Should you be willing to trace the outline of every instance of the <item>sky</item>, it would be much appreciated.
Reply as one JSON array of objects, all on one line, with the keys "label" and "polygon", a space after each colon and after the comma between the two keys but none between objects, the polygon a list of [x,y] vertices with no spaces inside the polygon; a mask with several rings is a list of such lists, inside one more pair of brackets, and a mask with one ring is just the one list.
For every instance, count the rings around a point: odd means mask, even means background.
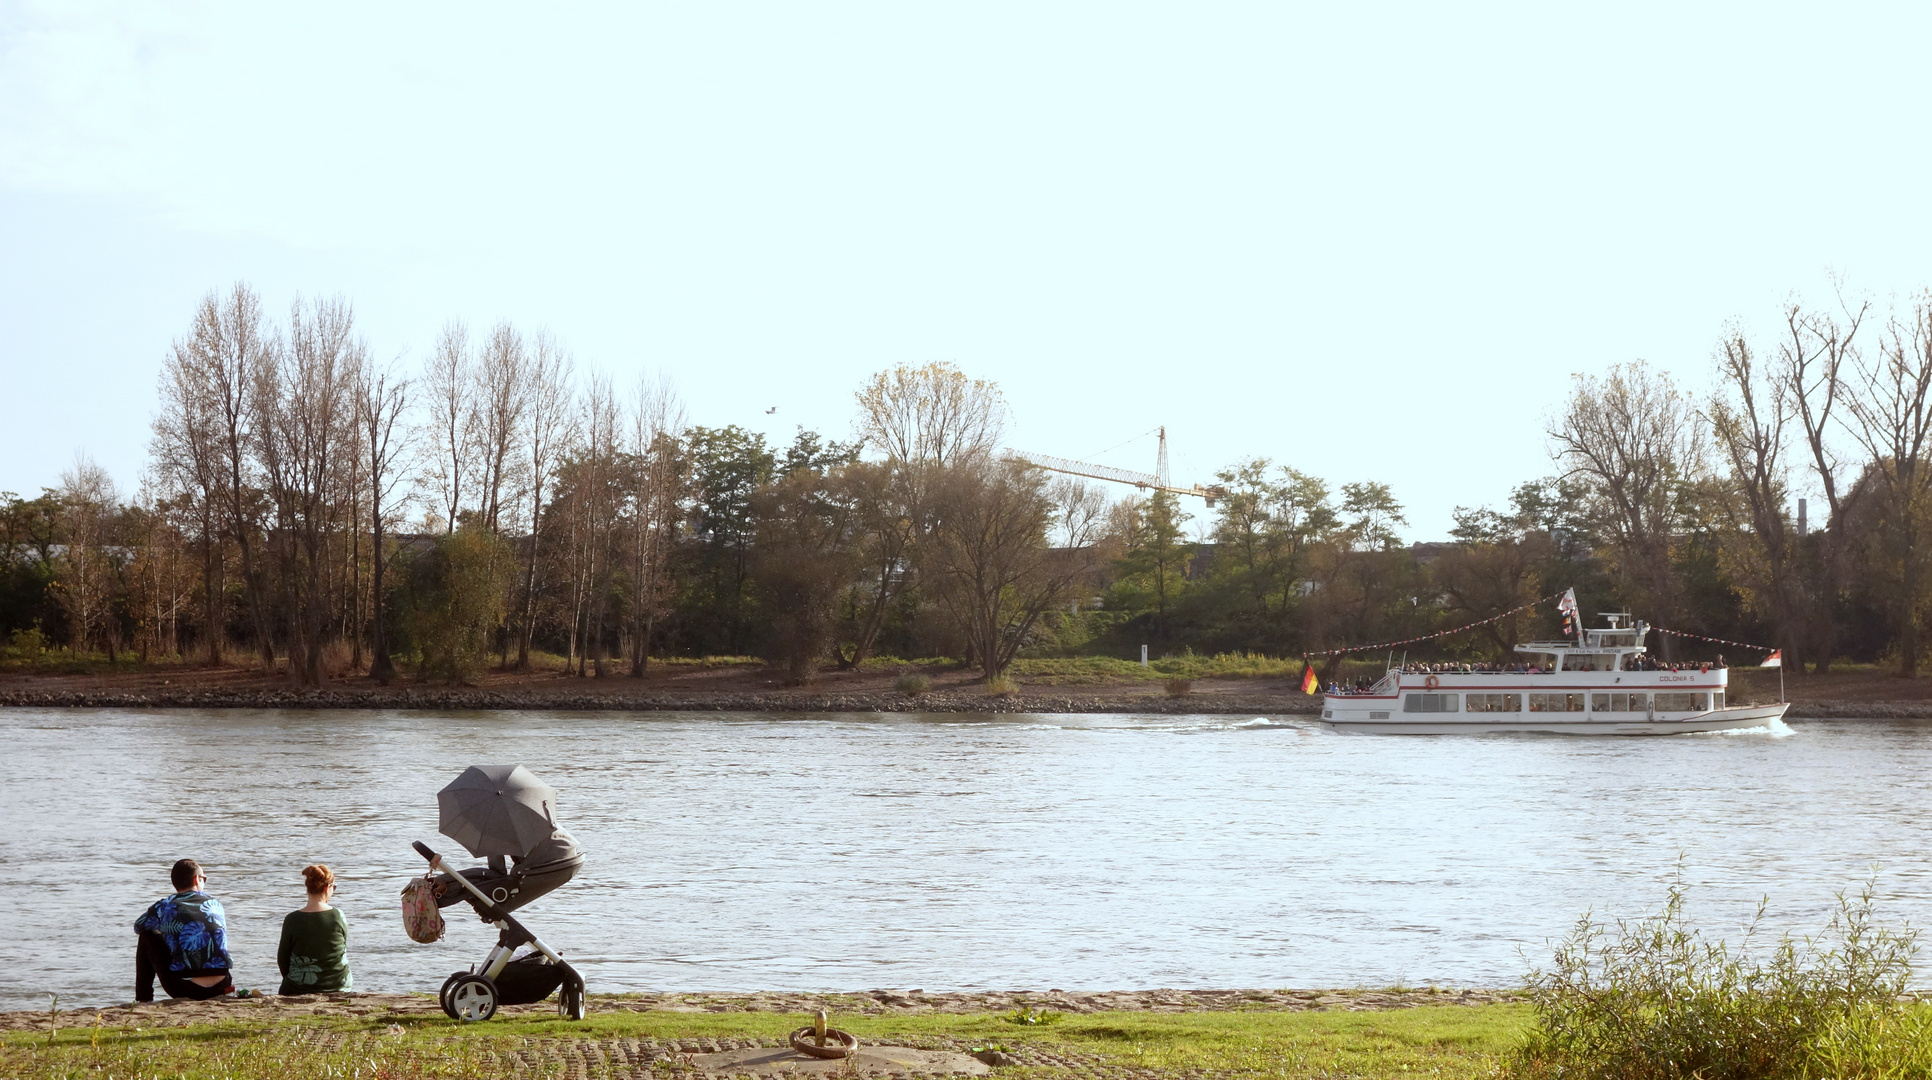
[{"label": "sky", "polygon": [[871,373],[901,363],[951,362],[1005,390],[1013,447],[1152,472],[1155,427],[1166,426],[1175,481],[1202,484],[1233,462],[1261,456],[1340,483],[1384,481],[1408,510],[1407,539],[1444,537],[1456,506],[1501,505],[1517,483],[1554,472],[1546,431],[1574,376],[1643,357],[1698,394],[1711,389],[1712,349],[1730,322],[1767,341],[1787,297],[1827,306],[1838,287],[1888,305],[1932,284],[1927,41],[1932,7],[1899,4],[905,4],[332,5],[0,3],[0,489],[32,494],[86,452],[131,492],[141,480],[161,360],[205,293],[248,281],[278,313],[298,296],[344,295],[375,354],[419,363],[449,321],[546,330],[621,386],[668,374],[694,423],[850,435],[854,393]]}]

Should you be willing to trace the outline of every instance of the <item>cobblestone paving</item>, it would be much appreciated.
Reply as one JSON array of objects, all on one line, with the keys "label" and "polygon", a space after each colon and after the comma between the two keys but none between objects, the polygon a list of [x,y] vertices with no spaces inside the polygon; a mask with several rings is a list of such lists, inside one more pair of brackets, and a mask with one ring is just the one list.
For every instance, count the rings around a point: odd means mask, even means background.
[{"label": "cobblestone paving", "polygon": [[[618,1038],[610,1039],[534,1039],[498,1058],[508,1074],[519,1077],[560,1077],[576,1080],[639,1078],[703,1080],[776,1080],[789,1074],[783,1069],[752,1073],[704,1073],[691,1067],[692,1056],[739,1049],[778,1048],[786,1045],[778,1040],[728,1039],[667,1040]],[[1110,1065],[1099,1055],[1080,1054],[1061,1047],[1050,1049],[1007,1041],[1003,1045],[1019,1067],[1074,1076],[1103,1076],[1128,1080],[1159,1075],[1153,1071]],[[893,1044],[927,1050],[969,1052],[974,1048],[962,1040],[941,1038],[896,1039]],[[955,1074],[916,1072],[866,1072],[855,1070],[848,1075],[886,1077],[892,1080],[933,1080]]]}]

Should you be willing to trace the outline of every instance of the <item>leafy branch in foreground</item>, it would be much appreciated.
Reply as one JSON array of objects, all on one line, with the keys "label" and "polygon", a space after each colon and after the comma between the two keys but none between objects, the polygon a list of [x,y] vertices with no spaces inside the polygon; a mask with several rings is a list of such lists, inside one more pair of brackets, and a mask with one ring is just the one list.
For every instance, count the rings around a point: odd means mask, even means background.
[{"label": "leafy branch in foreground", "polygon": [[1882,927],[1874,921],[1874,882],[1868,881],[1854,897],[1838,894],[1838,909],[1819,937],[1782,935],[1768,950],[1754,948],[1769,901],[1761,901],[1738,946],[1707,938],[1685,918],[1685,886],[1679,877],[1657,915],[1607,925],[1585,915],[1556,949],[1551,968],[1533,970],[1528,981],[1537,1024],[1509,1071],[1518,1077],[1636,1080],[1697,1077],[1701,1080],[1748,1080],[1818,1076],[1932,1075],[1867,1069],[1896,1056],[1903,1043],[1932,1033],[1921,1015],[1902,999],[1917,949],[1915,929]]}]

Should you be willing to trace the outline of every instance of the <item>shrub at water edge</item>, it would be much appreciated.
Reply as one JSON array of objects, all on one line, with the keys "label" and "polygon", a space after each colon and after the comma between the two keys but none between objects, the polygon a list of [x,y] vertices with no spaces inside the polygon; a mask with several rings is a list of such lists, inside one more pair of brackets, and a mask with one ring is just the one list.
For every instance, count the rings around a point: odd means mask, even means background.
[{"label": "shrub at water edge", "polygon": [[1640,1080],[1699,1077],[1703,1080],[1748,1080],[1809,1077],[1932,1076],[1932,1070],[1898,1072],[1898,1054],[1915,1044],[1920,1061],[1932,1065],[1924,1040],[1932,1031],[1922,1011],[1899,1000],[1911,973],[1917,931],[1874,926],[1871,882],[1853,899],[1839,893],[1839,908],[1822,935],[1797,939],[1785,934],[1766,952],[1752,947],[1767,906],[1762,902],[1738,947],[1706,938],[1684,918],[1685,887],[1679,880],[1656,916],[1608,925],[1584,916],[1556,950],[1551,969],[1531,972],[1529,985],[1537,1026],[1509,1070],[1514,1077],[1580,1080]]}]

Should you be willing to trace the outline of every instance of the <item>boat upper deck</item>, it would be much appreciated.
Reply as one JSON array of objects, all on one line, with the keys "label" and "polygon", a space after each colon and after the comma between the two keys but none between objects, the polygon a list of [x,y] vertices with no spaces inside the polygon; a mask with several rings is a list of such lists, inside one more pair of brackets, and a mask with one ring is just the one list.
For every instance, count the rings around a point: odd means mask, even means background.
[{"label": "boat upper deck", "polygon": [[1651,627],[1622,613],[1603,613],[1607,626],[1580,630],[1576,640],[1528,642],[1512,648],[1521,660],[1511,663],[1397,664],[1372,683],[1330,687],[1328,694],[1338,697],[1389,697],[1404,689],[1510,690],[1543,691],[1665,688],[1675,690],[1723,690],[1728,682],[1728,670],[1723,662],[1665,663],[1651,657],[1643,642]]}]

